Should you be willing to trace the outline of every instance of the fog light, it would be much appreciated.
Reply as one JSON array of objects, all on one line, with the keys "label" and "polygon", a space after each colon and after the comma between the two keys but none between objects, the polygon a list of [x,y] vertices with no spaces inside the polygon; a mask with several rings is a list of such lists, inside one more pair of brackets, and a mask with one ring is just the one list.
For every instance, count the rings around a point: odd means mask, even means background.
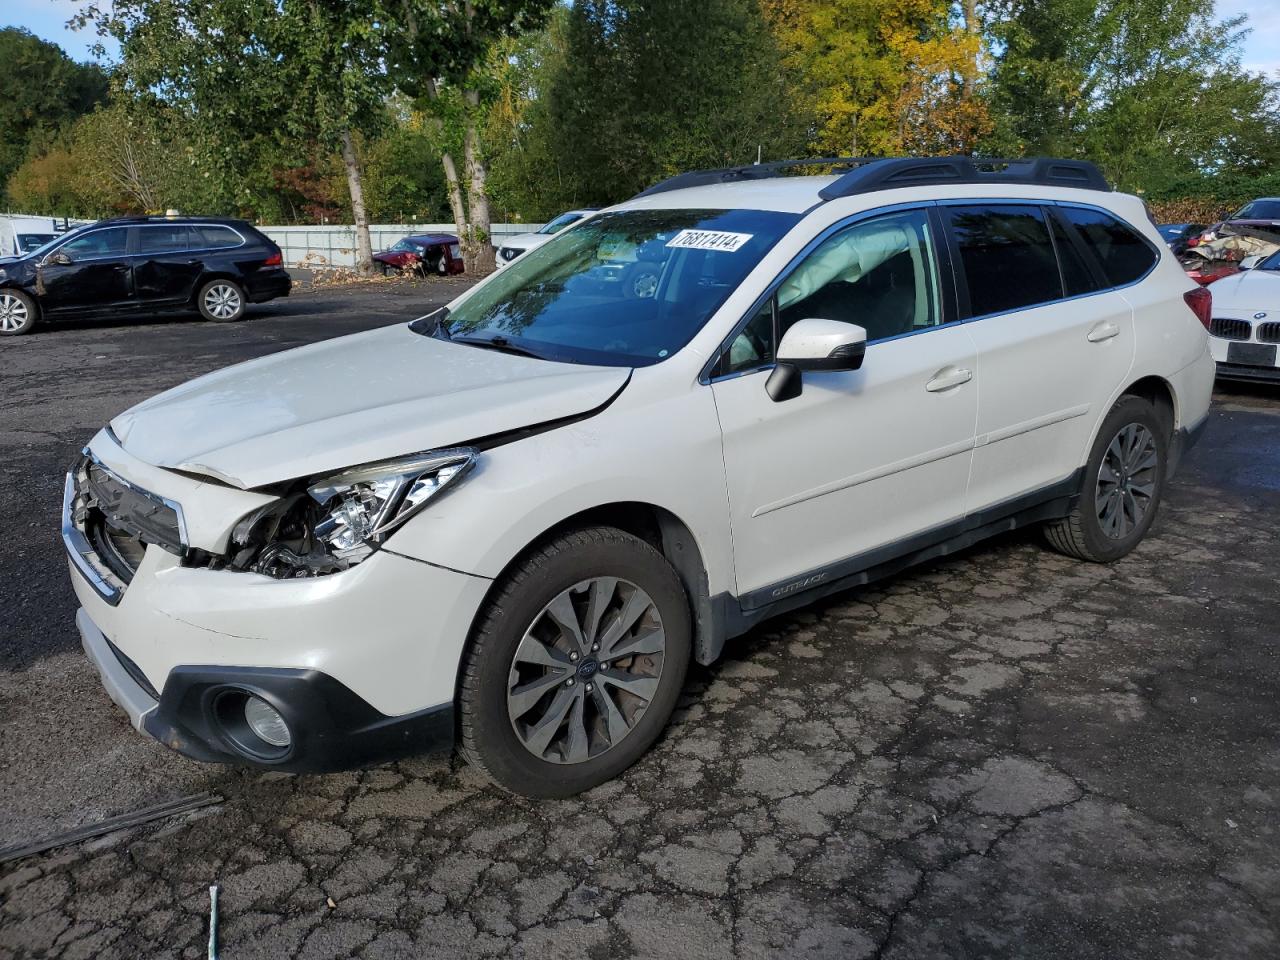
[{"label": "fog light", "polygon": [[253,733],[267,743],[280,748],[287,748],[291,743],[291,737],[288,726],[281,714],[261,698],[252,695],[245,701],[244,710],[245,720]]}]

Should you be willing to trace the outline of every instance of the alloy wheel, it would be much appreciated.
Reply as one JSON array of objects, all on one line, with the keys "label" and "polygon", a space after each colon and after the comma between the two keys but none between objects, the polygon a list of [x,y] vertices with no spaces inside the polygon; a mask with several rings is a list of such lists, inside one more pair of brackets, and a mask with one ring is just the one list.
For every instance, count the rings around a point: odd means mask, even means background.
[{"label": "alloy wheel", "polygon": [[566,765],[591,760],[613,748],[633,731],[658,691],[666,651],[666,637],[658,608],[646,592],[630,581],[608,577],[598,577],[580,582],[556,595],[535,617],[518,644],[509,672],[507,702],[510,723],[522,745],[538,759]]},{"label": "alloy wheel", "polygon": [[206,291],[204,298],[204,306],[211,315],[222,320],[230,319],[236,315],[241,308],[241,297],[236,288],[228,284],[215,284]]},{"label": "alloy wheel", "polygon": [[1119,540],[1127,537],[1141,525],[1152,505],[1156,486],[1159,457],[1155,436],[1141,423],[1131,423],[1120,429],[1108,446],[1099,469],[1095,497],[1096,514],[1103,533],[1109,538]]},{"label": "alloy wheel", "polygon": [[30,318],[28,307],[21,299],[11,294],[0,294],[0,331],[11,333],[16,332],[26,326]]}]

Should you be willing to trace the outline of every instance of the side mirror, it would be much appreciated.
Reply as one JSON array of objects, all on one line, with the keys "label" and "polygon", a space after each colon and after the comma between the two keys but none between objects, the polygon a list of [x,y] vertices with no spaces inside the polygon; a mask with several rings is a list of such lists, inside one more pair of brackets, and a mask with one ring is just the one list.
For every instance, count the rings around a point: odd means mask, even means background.
[{"label": "side mirror", "polygon": [[799,395],[802,389],[802,370],[857,370],[862,366],[866,347],[866,330],[859,325],[815,318],[799,320],[787,330],[778,346],[776,365],[766,384],[766,391],[775,402],[781,402]]},{"label": "side mirror", "polygon": [[44,261],[45,265],[53,265],[66,266],[71,265],[73,261],[70,256],[60,251],[50,254]]},{"label": "side mirror", "polygon": [[1239,271],[1245,271],[1254,269],[1265,257],[1262,255],[1252,255],[1244,258],[1239,262]]}]

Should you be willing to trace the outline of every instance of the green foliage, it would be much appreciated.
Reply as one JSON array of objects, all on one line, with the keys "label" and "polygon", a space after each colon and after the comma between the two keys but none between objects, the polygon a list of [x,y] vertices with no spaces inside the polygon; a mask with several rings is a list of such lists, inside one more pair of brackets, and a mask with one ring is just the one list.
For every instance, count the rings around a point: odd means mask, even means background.
[{"label": "green foliage", "polygon": [[415,217],[422,222],[439,222],[448,220],[450,216],[445,190],[444,176],[438,160],[438,150],[434,138],[428,131],[420,116],[410,115],[390,128],[385,135],[368,143],[363,155],[368,185],[367,199],[371,219],[377,222],[404,223]]},{"label": "green foliage", "polygon": [[[107,79],[102,69],[96,65],[75,63],[57,46],[37,38],[24,29],[8,27],[0,29],[0,127],[0,187],[5,184],[30,153],[46,150],[54,144],[61,129],[107,98]],[[44,165],[44,175],[53,175],[57,163]]]},{"label": "green foliage", "polygon": [[509,126],[502,153],[523,168],[520,177],[503,176],[503,190],[509,204],[545,216],[562,207],[613,203],[680,169],[753,162],[760,147],[768,159],[791,156],[803,140],[802,121],[795,114],[777,46],[755,0],[703,0],[695,5],[678,0],[577,0],[552,28],[549,42],[527,52],[527,97],[536,98]]},{"label": "green foliage", "polygon": [[1256,173],[1280,163],[1280,109],[1276,84],[1242,69],[1238,54],[1243,18],[1216,23],[1213,4],[1202,0],[1016,0],[1008,17],[994,26],[1002,48],[994,73],[996,131],[986,148],[995,153],[1081,156],[1096,160],[1122,188],[1164,192],[1191,173]]}]

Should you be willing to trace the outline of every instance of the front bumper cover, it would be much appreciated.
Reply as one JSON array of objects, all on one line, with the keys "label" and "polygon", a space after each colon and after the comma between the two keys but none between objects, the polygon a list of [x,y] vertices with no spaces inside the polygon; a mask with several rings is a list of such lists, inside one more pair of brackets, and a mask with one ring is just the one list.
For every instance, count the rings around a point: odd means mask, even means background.
[{"label": "front bumper cover", "polygon": [[[450,749],[455,741],[454,705],[446,704],[401,716],[387,717],[333,677],[313,669],[207,666],[180,666],[170,670],[158,699],[139,682],[123,658],[82,608],[75,618],[85,652],[93,662],[111,699],[124,710],[135,729],[147,734],[181,754],[203,762],[234,763],[287,772],[321,772],[349,769],[413,754]],[[241,748],[220,718],[219,703],[226,696],[241,697],[248,694],[265,699],[286,719],[293,739],[288,749],[276,756],[253,755]]]}]

